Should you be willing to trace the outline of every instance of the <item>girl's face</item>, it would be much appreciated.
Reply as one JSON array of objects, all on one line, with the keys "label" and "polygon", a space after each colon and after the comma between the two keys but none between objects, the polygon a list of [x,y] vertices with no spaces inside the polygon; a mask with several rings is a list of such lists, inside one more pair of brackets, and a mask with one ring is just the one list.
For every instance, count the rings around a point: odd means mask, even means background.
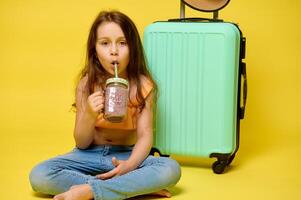
[{"label": "girl's face", "polygon": [[97,29],[97,38],[95,46],[98,59],[105,70],[110,74],[114,75],[114,63],[117,62],[118,66],[118,76],[126,78],[127,76],[126,71],[129,61],[129,50],[126,39],[122,30],[119,25],[113,22],[106,22],[99,25]]}]

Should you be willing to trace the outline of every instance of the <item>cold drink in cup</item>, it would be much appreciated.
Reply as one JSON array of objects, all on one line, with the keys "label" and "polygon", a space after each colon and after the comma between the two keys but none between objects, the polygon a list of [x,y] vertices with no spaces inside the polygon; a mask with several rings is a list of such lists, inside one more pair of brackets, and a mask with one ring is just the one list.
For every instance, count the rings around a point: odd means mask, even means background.
[{"label": "cold drink in cup", "polygon": [[106,81],[105,97],[105,101],[104,118],[109,121],[115,123],[122,122],[125,118],[127,114],[128,94],[129,89],[128,88],[128,81],[124,79],[120,78],[111,78]]}]

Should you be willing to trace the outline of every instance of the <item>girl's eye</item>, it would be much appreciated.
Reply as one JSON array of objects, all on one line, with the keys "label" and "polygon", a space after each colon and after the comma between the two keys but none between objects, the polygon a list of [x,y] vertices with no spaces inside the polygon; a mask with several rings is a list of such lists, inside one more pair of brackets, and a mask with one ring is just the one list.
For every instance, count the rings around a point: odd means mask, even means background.
[{"label": "girl's eye", "polygon": [[121,41],[119,42],[120,46],[126,46],[127,45],[126,41]]},{"label": "girl's eye", "polygon": [[102,41],[99,43],[103,46],[107,46],[109,43],[106,41]]}]

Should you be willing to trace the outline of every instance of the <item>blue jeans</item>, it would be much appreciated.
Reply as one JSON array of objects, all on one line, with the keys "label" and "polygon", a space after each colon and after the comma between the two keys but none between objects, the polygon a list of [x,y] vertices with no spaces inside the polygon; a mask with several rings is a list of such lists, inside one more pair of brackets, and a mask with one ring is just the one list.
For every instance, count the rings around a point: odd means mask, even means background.
[{"label": "blue jeans", "polygon": [[44,161],[33,168],[30,174],[30,181],[33,191],[54,195],[67,191],[72,185],[87,184],[91,186],[94,197],[95,200],[111,200],[124,199],[139,195],[155,192],[174,185],[179,181],[181,174],[180,166],[177,162],[169,158],[149,156],[144,160],[138,168],[123,175],[106,180],[102,180],[95,177],[95,175],[112,170],[114,167],[112,163],[112,157],[115,157],[120,160],[127,160],[131,154],[133,147],[127,146],[121,146],[101,145],[99,146],[93,146],[87,149],[83,150],[76,148],[72,151],[66,154]]}]

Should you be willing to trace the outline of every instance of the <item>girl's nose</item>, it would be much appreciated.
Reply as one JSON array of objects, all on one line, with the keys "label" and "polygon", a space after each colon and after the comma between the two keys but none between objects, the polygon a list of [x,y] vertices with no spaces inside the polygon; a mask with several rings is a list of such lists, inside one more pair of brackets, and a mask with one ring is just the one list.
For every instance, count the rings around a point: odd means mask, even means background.
[{"label": "girl's nose", "polygon": [[112,45],[110,53],[112,55],[117,55],[118,53],[118,49],[116,45]]}]

